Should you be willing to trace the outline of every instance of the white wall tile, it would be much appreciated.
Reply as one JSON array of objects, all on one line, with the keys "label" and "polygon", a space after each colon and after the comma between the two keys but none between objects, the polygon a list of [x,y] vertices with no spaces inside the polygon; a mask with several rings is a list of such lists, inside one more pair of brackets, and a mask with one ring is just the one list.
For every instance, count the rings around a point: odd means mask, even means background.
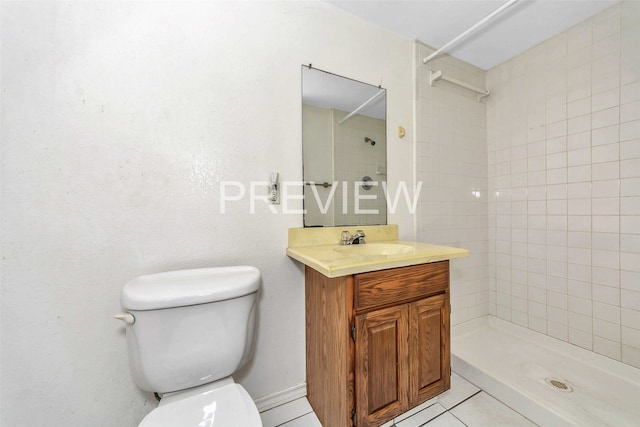
[{"label": "white wall tile", "polygon": [[[591,321],[593,312],[592,306],[592,302],[590,298],[583,298],[571,295],[568,295],[568,305],[567,307],[569,311],[569,324],[570,326],[579,328],[587,331],[591,331],[592,325]],[[581,315],[588,319],[587,324],[589,325],[588,328],[580,327],[576,324],[572,324],[571,318],[573,314]],[[576,318],[575,322],[580,322],[580,318]]]},{"label": "white wall tile", "polygon": [[568,245],[570,248],[586,248],[591,249],[592,235],[593,234],[585,232],[579,232],[569,231],[568,234]]},{"label": "white wall tile", "polygon": [[[598,145],[592,147],[592,162],[595,164],[615,161],[616,162],[618,161],[620,156],[619,151],[619,143],[608,143],[607,141],[606,145]],[[605,143],[609,137],[604,133],[600,136],[603,138],[596,141],[599,143]],[[617,125],[616,127],[613,133],[617,133]],[[617,141],[617,136],[612,139]],[[607,127],[602,129],[608,129]]]},{"label": "white wall tile", "polygon": [[613,215],[592,215],[592,229],[594,232],[615,233],[619,232],[620,222],[620,217]]},{"label": "white wall tile", "polygon": [[567,104],[567,111],[566,118],[573,118],[591,113],[591,97],[587,97],[573,101],[572,101]]},{"label": "white wall tile", "polygon": [[620,100],[621,104],[625,104],[640,100],[640,81],[632,83],[622,86],[620,90],[621,91]]},{"label": "white wall tile", "polygon": [[596,16],[593,21],[592,38],[593,42],[596,42],[609,36],[616,33],[619,33],[621,28],[621,21],[619,12],[611,15],[605,15],[601,17],[601,14]]},{"label": "white wall tile", "polygon": [[[588,313],[584,314],[579,313],[570,311],[568,314],[568,324],[570,328],[577,329],[586,332],[592,333],[593,329],[593,319],[590,310]],[[589,302],[590,305],[590,299]]]},{"label": "white wall tile", "polygon": [[[570,294],[587,298],[591,296],[591,290],[589,286],[585,290],[583,282],[590,283],[592,275],[590,261],[590,253],[584,261],[576,263],[569,262],[567,272],[569,280],[568,285],[570,291],[569,294]],[[575,248],[568,248],[569,252]],[[573,285],[573,292],[571,290]]]},{"label": "white wall tile", "polygon": [[597,336],[594,336],[593,349],[594,352],[598,353],[617,360],[621,360],[621,347],[620,343]]},{"label": "white wall tile", "polygon": [[607,269],[611,269],[614,273],[611,274],[618,274],[617,271],[620,267],[620,252],[616,251],[609,251],[597,249],[593,248],[592,251],[592,265],[595,267],[601,267]]},{"label": "white wall tile", "polygon": [[620,316],[620,307],[616,305],[613,305],[597,301],[593,301],[593,318],[604,320],[613,323],[619,322]]},{"label": "white wall tile", "polygon": [[[510,147],[513,142],[527,139],[526,152],[518,147],[489,168],[489,176],[496,176],[495,184],[505,196],[489,202],[489,211],[494,210],[502,215],[495,221],[510,232],[498,232],[500,239],[494,242],[496,255],[504,254],[506,258],[492,261],[500,276],[511,278],[511,297],[502,307],[511,305],[512,311],[503,315],[531,328],[617,359],[623,357],[640,365],[640,354],[631,345],[621,346],[621,309],[625,309],[625,317],[639,322],[640,314],[640,50],[636,47],[640,34],[640,7],[632,8],[626,0],[543,44],[545,58],[556,58],[559,62],[540,62],[533,74],[530,61],[524,68],[524,56],[511,59],[505,66],[518,71],[518,83],[498,79],[499,69],[488,71],[488,80],[498,81],[496,91],[503,87],[500,114],[487,114],[487,129],[489,146]],[[523,308],[524,297],[529,302]],[[621,25],[624,20],[633,24]]]},{"label": "white wall tile", "polygon": [[619,323],[612,323],[599,319],[593,319],[593,332],[595,336],[602,337],[615,342],[621,342],[621,328]]},{"label": "white wall tile", "polygon": [[[619,237],[620,245],[620,250],[623,252],[636,253],[640,253],[640,234],[629,234],[621,233]],[[625,198],[621,199],[624,200]]]},{"label": "white wall tile", "polygon": [[567,201],[568,207],[567,211],[569,215],[586,215],[591,214],[592,210],[591,203],[591,199],[585,198],[583,199],[571,199]]},{"label": "white wall tile", "polygon": [[[567,133],[568,135],[585,132],[591,130],[591,114],[585,114],[585,115],[569,118],[567,121]],[[600,104],[605,105],[603,100]],[[606,109],[611,106],[607,106]]]},{"label": "white wall tile", "polygon": [[618,251],[620,248],[620,235],[617,233],[592,233],[592,247],[602,250],[614,251]]},{"label": "white wall tile", "polygon": [[630,178],[626,179],[620,179],[620,197],[635,196],[640,196],[640,178]]},{"label": "white wall tile", "polygon": [[622,361],[630,365],[640,368],[640,350],[633,347],[627,346],[623,344],[622,347]]},{"label": "white wall tile", "polygon": [[594,302],[599,302],[611,305],[620,305],[620,292],[618,288],[594,283],[592,286],[593,298]]},{"label": "white wall tile", "polygon": [[634,328],[632,329],[640,330],[640,311],[635,310],[631,309],[623,308],[621,311],[621,325],[625,327]]},{"label": "white wall tile", "polygon": [[619,137],[621,142],[622,141],[640,139],[640,120],[633,120],[620,124]]},{"label": "white wall tile", "polygon": [[572,166],[587,165],[591,164],[591,148],[586,148],[584,149],[572,150],[567,153],[567,166],[572,167]]},{"label": "white wall tile", "polygon": [[616,288],[619,286],[619,271],[616,267],[615,269],[612,268],[596,266],[592,264],[592,283],[606,286]]},{"label": "white wall tile", "polygon": [[622,325],[622,343],[625,345],[640,349],[640,330],[635,328],[630,328]]},{"label": "white wall tile", "polygon": [[[593,304],[592,297],[591,283],[588,281],[574,280],[568,279],[568,294],[579,297],[589,299]],[[590,266],[588,269],[589,273],[588,275],[590,278]],[[571,263],[569,266],[571,267]]]},{"label": "white wall tile", "polygon": [[621,141],[620,146],[620,159],[622,160],[629,159],[640,158],[640,137],[639,139],[627,141]]},{"label": "white wall tile", "polygon": [[568,228],[567,226],[568,231],[578,231],[582,232],[591,231],[593,227],[592,226],[592,219],[590,215],[569,215],[568,218]]},{"label": "white wall tile", "polygon": [[593,345],[593,336],[590,330],[587,332],[576,329],[569,327],[569,342],[573,344],[592,351]]},{"label": "white wall tile", "polygon": [[590,129],[587,131],[572,134],[567,136],[567,150],[575,150],[589,148],[591,147],[591,133]]},{"label": "white wall tile", "polygon": [[636,310],[640,310],[640,291],[637,291],[625,289],[621,289],[620,294],[621,292],[621,297],[622,303],[621,307]]},{"label": "white wall tile", "polygon": [[591,97],[592,103],[592,112],[595,112],[619,106],[620,102],[620,90],[616,88],[604,92],[595,94]]},{"label": "white wall tile", "polygon": [[620,170],[620,163],[617,161],[613,161],[609,162],[593,162],[591,169],[591,173],[590,180],[597,181],[612,180],[616,180],[619,178]]},{"label": "white wall tile", "polygon": [[620,178],[630,178],[637,177],[640,173],[640,158],[636,158],[632,159],[626,159],[620,161]]},{"label": "white wall tile", "polygon": [[627,271],[640,271],[640,253],[620,252],[620,269]]},{"label": "white wall tile", "polygon": [[587,182],[591,181],[592,177],[592,169],[591,165],[583,165],[581,166],[575,166],[567,168],[567,182],[571,183],[578,182]]},{"label": "white wall tile", "polygon": [[620,114],[619,119],[620,123],[637,120],[640,120],[640,101],[634,101],[629,103],[621,105],[620,110]]},{"label": "white wall tile", "polygon": [[626,215],[620,217],[620,232],[624,234],[640,234],[640,221],[637,215]]}]

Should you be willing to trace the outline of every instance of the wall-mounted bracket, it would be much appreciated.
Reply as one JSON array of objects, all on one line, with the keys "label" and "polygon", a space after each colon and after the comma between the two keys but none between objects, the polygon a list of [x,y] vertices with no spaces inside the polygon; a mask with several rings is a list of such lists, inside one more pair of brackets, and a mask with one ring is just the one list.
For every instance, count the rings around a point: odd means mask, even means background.
[{"label": "wall-mounted bracket", "polygon": [[435,86],[434,83],[439,80],[442,80],[450,83],[467,89],[477,93],[477,99],[479,103],[482,98],[489,96],[490,92],[488,90],[479,88],[454,78],[450,77],[444,75],[441,70],[436,71],[430,70],[430,76],[429,78],[430,86]]}]

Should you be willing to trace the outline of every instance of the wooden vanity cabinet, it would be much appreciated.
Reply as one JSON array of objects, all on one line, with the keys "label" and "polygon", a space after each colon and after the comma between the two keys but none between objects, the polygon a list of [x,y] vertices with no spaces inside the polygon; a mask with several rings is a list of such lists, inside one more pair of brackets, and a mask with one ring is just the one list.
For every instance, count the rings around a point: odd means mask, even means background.
[{"label": "wooden vanity cabinet", "polygon": [[433,263],[390,269],[330,279],[309,267],[305,268],[306,314],[307,397],[324,427],[377,426],[450,388],[449,283],[449,261]]}]

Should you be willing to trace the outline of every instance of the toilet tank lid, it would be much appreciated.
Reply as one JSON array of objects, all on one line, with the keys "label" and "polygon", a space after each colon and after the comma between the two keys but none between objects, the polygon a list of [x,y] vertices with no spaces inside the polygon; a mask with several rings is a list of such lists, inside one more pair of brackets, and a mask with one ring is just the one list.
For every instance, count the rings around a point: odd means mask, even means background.
[{"label": "toilet tank lid", "polygon": [[121,296],[121,306],[127,310],[152,310],[200,304],[236,298],[256,292],[260,286],[261,274],[257,268],[250,266],[228,266],[222,267],[191,269],[152,274],[141,276],[130,281],[124,286]]}]

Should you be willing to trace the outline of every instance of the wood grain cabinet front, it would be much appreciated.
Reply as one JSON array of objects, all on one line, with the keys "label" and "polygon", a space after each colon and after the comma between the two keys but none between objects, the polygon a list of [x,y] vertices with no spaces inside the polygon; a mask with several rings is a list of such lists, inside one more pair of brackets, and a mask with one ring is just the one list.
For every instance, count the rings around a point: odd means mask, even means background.
[{"label": "wood grain cabinet front", "polygon": [[447,260],[435,263],[385,270],[330,279],[310,268],[306,268],[306,297],[307,397],[324,427],[378,426],[450,388],[450,346],[449,265]]}]

